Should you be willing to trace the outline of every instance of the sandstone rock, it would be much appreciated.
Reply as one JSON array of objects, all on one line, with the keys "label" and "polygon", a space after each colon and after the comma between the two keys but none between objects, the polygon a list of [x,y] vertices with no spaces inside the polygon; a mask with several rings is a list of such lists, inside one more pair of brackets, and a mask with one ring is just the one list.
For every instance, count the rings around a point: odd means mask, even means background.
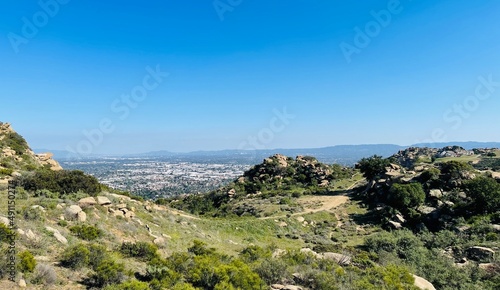
[{"label": "sandstone rock", "polygon": [[402,215],[400,214],[396,214],[396,217],[395,215],[397,222],[401,223],[405,223],[406,221]]},{"label": "sandstone rock", "polygon": [[19,228],[18,230],[17,228],[17,232],[20,236],[24,236],[25,234],[24,230],[23,230]]},{"label": "sandstone rock", "polygon": [[67,239],[58,232],[56,233],[54,233],[54,238],[55,236],[56,240],[63,244],[67,244],[68,243]]},{"label": "sandstone rock", "polygon": [[276,249],[272,254],[272,258],[278,258],[284,255],[285,253],[286,255],[286,250],[280,249]]},{"label": "sandstone rock", "polygon": [[37,209],[43,212],[46,212],[45,208],[39,205],[34,205],[30,207],[33,209]]},{"label": "sandstone rock", "polygon": [[165,242],[164,238],[160,237],[156,237],[158,238],[154,239],[153,243],[158,246],[161,246],[165,244]]},{"label": "sandstone rock", "polygon": [[119,210],[118,210],[114,212],[113,211],[113,216],[116,217],[122,217],[124,218],[125,216],[123,212]]},{"label": "sandstone rock", "polygon": [[301,223],[305,221],[305,218],[300,216],[296,218],[297,221]]},{"label": "sandstone rock", "polygon": [[494,263],[480,263],[479,266],[480,269],[487,271],[495,269],[495,267],[496,267]]},{"label": "sandstone rock", "polygon": [[85,222],[87,218],[87,216],[85,212],[83,211],[82,211],[78,213],[77,216],[77,220],[80,222]]},{"label": "sandstone rock", "polygon": [[443,195],[442,191],[439,189],[431,189],[429,192],[429,196],[431,197],[438,198],[438,199],[442,197]]},{"label": "sandstone rock", "polygon": [[80,207],[84,208],[87,207],[93,206],[97,204],[96,200],[92,197],[88,197],[80,199],[78,203]]},{"label": "sandstone rock", "polygon": [[412,276],[416,279],[415,280],[414,285],[419,288],[423,290],[436,290],[435,288],[430,282],[423,278],[415,275]]},{"label": "sandstone rock", "polygon": [[401,229],[402,227],[401,223],[393,221],[389,221],[388,223],[391,228],[396,229]]},{"label": "sandstone rock", "polygon": [[117,208],[121,210],[122,209],[126,209],[127,207],[127,205],[123,203],[119,203],[121,204],[116,205],[116,209]]},{"label": "sandstone rock", "polygon": [[110,199],[104,196],[97,196],[97,203],[102,206],[109,205],[110,205],[113,203],[109,200]]},{"label": "sandstone rock", "polygon": [[131,218],[135,217],[135,213],[131,211],[129,211],[125,213],[124,216],[126,218]]},{"label": "sandstone rock", "polygon": [[285,286],[280,284],[272,284],[271,287],[273,290],[280,290],[284,288],[285,288]]},{"label": "sandstone rock", "polygon": [[64,208],[62,204],[57,204],[56,208],[59,209],[63,209]]},{"label": "sandstone rock", "polygon": [[37,237],[30,228],[26,233],[26,238],[29,240],[33,241],[37,239]]},{"label": "sandstone rock", "polygon": [[49,226],[46,226],[45,228],[48,232],[55,233],[59,233],[59,232],[58,230],[53,228]]},{"label": "sandstone rock", "polygon": [[283,288],[281,289],[284,290],[303,290],[303,288],[299,286],[291,285],[287,285]]},{"label": "sandstone rock", "polygon": [[27,286],[26,281],[24,279],[20,279],[18,283],[18,286],[21,288],[26,288]]},{"label": "sandstone rock", "polygon": [[78,217],[78,213],[83,211],[82,210],[79,205],[71,205],[71,206],[67,208],[65,214],[66,212],[66,217],[69,219],[76,219]]},{"label": "sandstone rock", "polygon": [[283,221],[279,223],[279,227],[287,227],[288,226],[286,222]]},{"label": "sandstone rock", "polygon": [[6,226],[9,226],[10,222],[8,218],[6,217],[0,217],[0,223],[2,223]]},{"label": "sandstone rock", "polygon": [[352,261],[352,257],[343,254],[328,252],[322,254],[323,258],[328,260],[332,260],[336,262],[340,265],[350,265]]},{"label": "sandstone rock", "polygon": [[319,259],[323,257],[321,254],[319,254],[311,249],[309,248],[304,248],[300,249],[301,254],[302,253],[311,254],[317,258]]},{"label": "sandstone rock", "polygon": [[489,248],[477,246],[467,248],[466,252],[469,259],[480,262],[487,261],[491,261],[495,255],[495,251]]}]

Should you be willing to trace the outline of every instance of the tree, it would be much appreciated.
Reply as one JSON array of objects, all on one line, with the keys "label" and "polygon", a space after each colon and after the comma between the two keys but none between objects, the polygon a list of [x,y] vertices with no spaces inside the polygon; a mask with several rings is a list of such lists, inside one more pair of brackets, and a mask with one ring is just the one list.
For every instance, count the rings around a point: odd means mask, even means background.
[{"label": "tree", "polygon": [[361,159],[358,163],[358,167],[363,174],[364,177],[370,180],[380,179],[385,172],[385,168],[389,166],[390,164],[389,160],[382,157],[382,156],[375,155],[371,157]]},{"label": "tree", "polygon": [[472,199],[471,206],[474,212],[479,214],[496,212],[500,207],[500,185],[495,179],[487,177],[478,177],[474,179],[469,181],[465,184],[467,196]]},{"label": "tree", "polygon": [[417,183],[403,184],[396,183],[391,186],[390,193],[390,201],[393,206],[398,209],[403,210],[416,207],[420,205],[424,202],[425,198],[425,193],[421,184]]}]

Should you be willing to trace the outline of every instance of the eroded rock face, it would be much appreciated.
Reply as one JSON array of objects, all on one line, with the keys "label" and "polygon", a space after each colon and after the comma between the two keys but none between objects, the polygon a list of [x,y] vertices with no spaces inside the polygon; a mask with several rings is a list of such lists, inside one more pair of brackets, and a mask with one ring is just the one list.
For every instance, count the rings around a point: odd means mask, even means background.
[{"label": "eroded rock face", "polygon": [[467,256],[470,259],[479,262],[488,262],[494,259],[495,252],[493,249],[484,247],[476,246],[473,247],[471,247],[466,250]]},{"label": "eroded rock face", "polygon": [[412,276],[416,279],[415,280],[414,285],[419,288],[423,290],[436,290],[434,286],[430,282],[423,278],[415,275]]}]

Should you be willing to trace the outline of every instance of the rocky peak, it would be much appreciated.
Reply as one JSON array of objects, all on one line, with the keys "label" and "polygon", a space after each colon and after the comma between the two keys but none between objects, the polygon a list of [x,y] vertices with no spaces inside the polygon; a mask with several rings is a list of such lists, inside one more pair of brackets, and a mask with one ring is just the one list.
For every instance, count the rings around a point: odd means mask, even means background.
[{"label": "rocky peak", "polygon": [[51,158],[54,156],[51,153],[35,154],[31,149],[25,139],[15,131],[9,123],[0,122],[0,179],[8,179],[16,174],[20,171],[29,171],[46,166],[52,170],[62,170],[62,168],[58,162]]}]

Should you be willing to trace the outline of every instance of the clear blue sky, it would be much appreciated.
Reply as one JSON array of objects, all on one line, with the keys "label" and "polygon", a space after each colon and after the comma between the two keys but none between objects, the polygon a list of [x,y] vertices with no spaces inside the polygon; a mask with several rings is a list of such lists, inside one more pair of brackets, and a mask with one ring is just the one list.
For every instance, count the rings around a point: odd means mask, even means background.
[{"label": "clear blue sky", "polygon": [[[259,0],[181,1],[111,1],[43,0],[45,8],[36,1],[4,1],[0,14],[0,121],[9,122],[36,148],[63,149],[78,148],[96,153],[129,153],[156,150],[187,151],[193,150],[317,147],[344,144],[391,143],[406,145],[421,141],[500,141],[497,127],[500,120],[500,1],[377,1],[263,1]],[[282,120],[275,113],[284,109],[294,118]],[[147,68],[155,69],[164,72],[152,78]],[[132,94],[138,99],[125,102],[122,96]],[[100,130],[100,122],[108,123]],[[145,77],[148,89],[142,84]]]}]

